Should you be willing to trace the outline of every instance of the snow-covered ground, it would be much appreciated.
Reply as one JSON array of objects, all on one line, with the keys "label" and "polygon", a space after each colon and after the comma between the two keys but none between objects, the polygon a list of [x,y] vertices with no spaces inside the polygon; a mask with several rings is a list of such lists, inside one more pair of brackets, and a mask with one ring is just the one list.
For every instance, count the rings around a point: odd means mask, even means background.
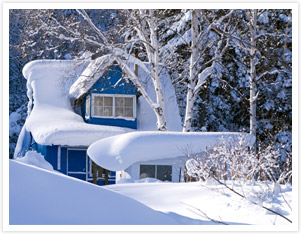
[{"label": "snow-covered ground", "polygon": [[[271,213],[259,206],[252,204],[252,201],[258,202],[280,213],[290,219],[292,218],[292,188],[289,186],[275,187],[264,184],[250,184],[243,186],[245,195],[250,199],[245,200],[224,187],[212,182],[202,182],[180,183],[158,182],[151,180],[138,181],[134,183],[105,186],[101,187],[63,175],[57,172],[40,168],[20,162],[10,160],[10,188],[9,220],[11,225],[18,224],[28,224],[32,225],[41,224],[75,224],[124,225],[193,225],[199,227],[203,225],[222,225],[226,224],[233,225],[268,225],[272,227],[274,224],[284,226],[289,230],[291,223],[282,218]],[[238,184],[233,187],[240,192],[242,187]],[[171,230],[181,230],[174,227],[170,226]]]},{"label": "snow-covered ground", "polygon": [[11,225],[98,225],[132,225],[136,224],[151,225],[160,225],[165,224],[174,225],[178,222],[167,215],[161,212],[156,211],[137,201],[128,197],[95,185],[67,176],[55,171],[51,171],[16,161],[10,161],[9,202],[9,221]]},{"label": "snow-covered ground", "polygon": [[[108,189],[130,197],[141,202],[147,206],[159,211],[166,213],[180,224],[214,225],[217,224],[244,225],[252,224],[255,225],[272,225],[274,224],[289,225],[290,223],[284,219],[276,216],[251,202],[258,202],[290,218],[291,214],[290,208],[286,203],[291,204],[292,198],[292,188],[285,186],[281,187],[282,195],[276,192],[273,195],[273,186],[269,185],[270,189],[265,184],[245,185],[243,193],[247,195],[248,200],[242,198],[216,182],[170,183],[156,182],[158,183],[143,183],[121,184],[108,186]],[[242,194],[242,186],[237,184],[232,187]],[[285,196],[286,202],[283,199]]]}]

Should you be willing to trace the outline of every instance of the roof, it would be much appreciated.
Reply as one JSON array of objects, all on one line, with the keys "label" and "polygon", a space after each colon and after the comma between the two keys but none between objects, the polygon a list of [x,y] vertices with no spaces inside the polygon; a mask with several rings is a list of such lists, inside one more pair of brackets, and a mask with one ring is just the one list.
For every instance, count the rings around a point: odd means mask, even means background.
[{"label": "roof", "polygon": [[252,146],[255,141],[255,136],[246,133],[228,132],[158,132],[134,132],[116,136],[100,140],[94,143],[89,147],[87,152],[90,158],[97,164],[106,169],[114,171],[124,170],[133,164],[138,162],[169,158],[175,158],[181,156],[186,156],[198,153],[211,149],[219,143],[222,137],[229,146],[234,141],[239,141],[240,136],[245,137],[246,146]]},{"label": "roof", "polygon": [[[23,75],[27,80],[28,96],[30,100],[33,100],[33,108],[26,121],[25,126],[26,130],[31,133],[34,139],[39,144],[48,145],[88,146],[97,140],[133,131],[133,129],[110,126],[97,125],[85,123],[82,117],[75,113],[71,105],[71,99],[77,98],[87,92],[104,72],[107,67],[113,62],[107,55],[93,60],[38,60],[28,63],[23,70]],[[170,79],[166,76],[163,83],[164,96],[168,103],[166,110],[167,126],[169,130],[177,131],[181,131],[181,123],[174,91]],[[156,130],[156,117],[151,108],[147,103],[143,96],[138,98],[137,108],[137,120],[138,130]],[[152,81],[147,78],[145,74],[141,72],[140,76],[144,83],[151,98],[155,101],[155,94]],[[103,65],[104,70],[98,69],[97,75],[93,75],[93,69],[98,68]]]},{"label": "roof", "polygon": [[74,82],[70,88],[69,93],[70,94],[72,98],[77,99],[79,98],[90,90],[93,85],[106,71],[106,70],[114,61],[111,55],[104,55],[104,56],[96,58],[95,60],[91,60],[89,64],[84,70],[77,80]]}]

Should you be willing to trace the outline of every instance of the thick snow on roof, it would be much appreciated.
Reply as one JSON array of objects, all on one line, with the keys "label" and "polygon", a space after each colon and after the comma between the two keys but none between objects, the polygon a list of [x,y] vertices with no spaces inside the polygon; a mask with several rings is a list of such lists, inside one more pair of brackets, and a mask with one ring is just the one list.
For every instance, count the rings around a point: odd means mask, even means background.
[{"label": "thick snow on roof", "polygon": [[[28,63],[23,70],[23,74],[27,80],[28,94],[30,100],[33,100],[33,108],[25,124],[26,130],[31,133],[36,142],[43,145],[87,146],[100,139],[133,131],[133,129],[110,126],[106,126],[90,124],[85,123],[81,116],[75,113],[71,105],[70,100],[80,96],[89,89],[102,73],[101,69],[94,77],[92,74],[99,66],[104,68],[108,67],[110,62],[113,62],[110,57],[104,56],[95,60],[86,61],[84,60],[39,60]],[[162,82],[166,101],[167,126],[169,130],[177,131],[181,130],[181,124],[175,94],[169,76]],[[137,105],[137,116],[138,130],[156,130],[156,118],[151,108],[142,96],[140,96]],[[140,72],[140,76],[151,98],[155,101],[155,94],[151,80],[147,78],[145,73]],[[94,79],[87,79],[92,77]]]},{"label": "thick snow on roof", "polygon": [[217,144],[222,136],[227,141],[230,137],[234,140],[240,136],[240,134],[245,134],[251,146],[255,140],[254,135],[243,133],[224,132],[222,133],[218,132],[214,133],[204,132],[184,133],[176,132],[133,132],[100,140],[92,144],[88,149],[88,154],[93,161],[102,167],[114,171],[124,170],[134,163],[141,161],[146,161],[167,158],[173,158],[190,154],[201,152]]},{"label": "thick snow on roof", "polygon": [[54,60],[50,61],[35,61],[30,63],[24,67],[23,74],[27,78],[28,86],[32,87],[33,93],[34,106],[30,115],[26,121],[26,130],[30,132],[37,143],[44,145],[57,145],[80,146],[87,146],[96,141],[102,138],[132,131],[129,129],[116,127],[88,124],[84,122],[83,118],[74,112],[71,106],[69,96],[69,91],[70,87],[77,78],[86,65],[83,61],[61,61]]}]

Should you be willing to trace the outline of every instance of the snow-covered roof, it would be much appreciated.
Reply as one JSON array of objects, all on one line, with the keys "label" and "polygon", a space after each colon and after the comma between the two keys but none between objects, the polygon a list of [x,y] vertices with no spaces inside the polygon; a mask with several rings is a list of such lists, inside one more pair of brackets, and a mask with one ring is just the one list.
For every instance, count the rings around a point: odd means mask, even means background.
[{"label": "snow-covered roof", "polygon": [[70,94],[72,98],[77,99],[89,91],[94,84],[106,71],[106,70],[114,61],[111,55],[105,55],[103,56],[98,58],[94,60],[92,60],[79,77],[70,88],[69,93]]},{"label": "snow-covered roof", "polygon": [[[105,67],[109,66],[109,62],[114,62],[107,57],[103,57],[96,60],[85,61],[81,60],[39,60],[28,63],[23,70],[23,75],[27,80],[28,96],[30,100],[33,100],[33,108],[26,121],[25,126],[27,131],[31,133],[34,139],[38,144],[49,145],[87,146],[100,139],[133,131],[133,129],[111,126],[104,126],[85,123],[82,117],[74,112],[70,100],[80,96],[86,91],[97,81],[96,76],[92,79],[84,79],[84,77],[91,76],[92,71],[95,67],[105,63]],[[167,127],[171,130],[177,131],[181,130],[181,123],[175,96],[170,79],[167,77],[164,81],[164,94],[168,103],[166,110],[168,124]],[[156,130],[156,118],[151,108],[142,96],[138,98],[137,109],[137,120],[138,130]],[[152,85],[152,81],[148,82],[145,77],[141,77],[145,82],[151,98],[155,101],[155,94]],[[97,74],[101,75],[102,72]]]},{"label": "snow-covered roof", "polygon": [[215,146],[222,139],[222,136],[227,143],[230,139],[237,140],[240,135],[245,135],[249,146],[253,145],[255,141],[255,137],[253,135],[245,133],[225,132],[195,132],[191,133],[175,132],[151,132],[134,132],[108,138],[95,142],[89,147],[87,152],[90,158],[97,164],[106,169],[114,171],[124,170],[136,162],[154,160],[168,158],[172,158],[198,153]]}]

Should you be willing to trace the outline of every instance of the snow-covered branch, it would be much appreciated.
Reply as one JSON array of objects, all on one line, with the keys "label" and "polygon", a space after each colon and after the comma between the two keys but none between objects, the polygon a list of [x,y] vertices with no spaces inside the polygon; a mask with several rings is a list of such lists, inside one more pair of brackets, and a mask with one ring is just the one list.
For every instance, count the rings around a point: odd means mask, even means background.
[{"label": "snow-covered branch", "polygon": [[287,73],[287,70],[284,70],[274,69],[270,71],[266,71],[256,76],[256,81],[260,80],[262,77],[268,74],[270,75],[275,74],[283,73]]},{"label": "snow-covered branch", "polygon": [[83,10],[77,9],[77,11],[88,23],[95,31],[100,37],[104,42],[106,44],[108,44],[108,41],[104,34],[98,29],[92,21],[90,17],[87,14],[85,10]]}]

